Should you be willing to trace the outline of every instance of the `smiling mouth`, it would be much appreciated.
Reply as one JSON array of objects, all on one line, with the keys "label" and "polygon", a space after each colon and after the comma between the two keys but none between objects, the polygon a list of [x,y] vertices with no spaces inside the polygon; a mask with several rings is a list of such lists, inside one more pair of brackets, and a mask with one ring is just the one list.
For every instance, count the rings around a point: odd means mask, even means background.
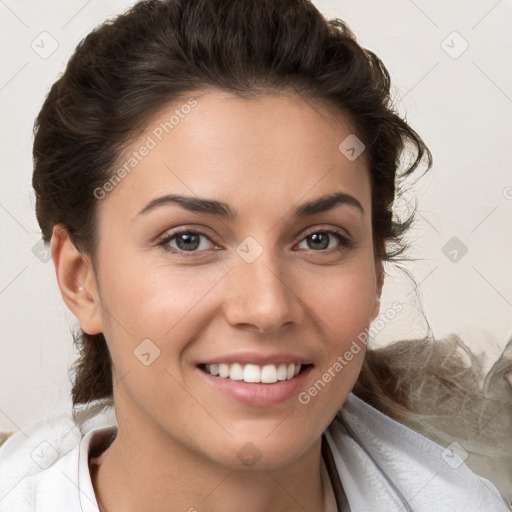
[{"label": "smiling mouth", "polygon": [[239,364],[241,363],[225,364],[205,364],[199,365],[199,368],[206,373],[216,377],[236,381],[243,381],[247,383],[251,383],[272,384],[292,379],[314,365],[310,364],[300,365],[292,363],[268,364],[263,366],[252,364]]}]

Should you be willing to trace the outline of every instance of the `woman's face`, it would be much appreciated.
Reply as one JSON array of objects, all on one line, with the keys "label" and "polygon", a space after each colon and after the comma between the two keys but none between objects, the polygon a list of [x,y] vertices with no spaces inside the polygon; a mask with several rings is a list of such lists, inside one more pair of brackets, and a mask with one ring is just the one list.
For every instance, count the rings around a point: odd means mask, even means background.
[{"label": "woman's face", "polygon": [[[99,202],[98,284],[99,288],[98,327],[105,335],[113,361],[115,410],[125,439],[152,438],[159,449],[180,447],[225,465],[254,465],[270,468],[291,462],[313,445],[341,407],[357,379],[366,350],[357,337],[378,313],[379,289],[372,240],[370,183],[364,153],[358,157],[351,128],[339,115],[336,120],[326,109],[295,96],[262,96],[255,100],[246,100],[215,90],[161,111],[118,166],[120,180]],[[318,201],[340,194],[338,202]],[[297,377],[294,365],[303,365]],[[173,202],[169,195],[184,197]]]}]

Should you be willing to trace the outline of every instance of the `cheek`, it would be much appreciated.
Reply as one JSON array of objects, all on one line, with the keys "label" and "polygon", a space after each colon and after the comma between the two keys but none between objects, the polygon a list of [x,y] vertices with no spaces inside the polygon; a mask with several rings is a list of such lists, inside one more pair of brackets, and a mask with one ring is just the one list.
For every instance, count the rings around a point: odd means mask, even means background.
[{"label": "cheek", "polygon": [[327,337],[331,339],[336,338],[341,349],[348,339],[353,338],[366,329],[371,321],[376,302],[376,282],[374,269],[370,267],[365,268],[358,265],[338,269],[334,272],[317,275],[315,279],[305,281],[302,286],[306,304],[311,305],[313,313],[323,322]]},{"label": "cheek", "polygon": [[[131,338],[132,349],[144,339],[150,339],[162,350],[168,350],[170,339],[174,354],[181,349],[180,340],[186,340],[188,336],[201,331],[201,327],[206,327],[223,303],[223,278],[228,275],[229,265],[210,265],[202,267],[186,266],[173,266],[160,262],[149,265],[142,255],[137,258],[109,258],[110,268],[105,267],[102,277],[102,300],[107,327],[104,331],[110,340]],[[350,263],[329,269],[312,267],[299,275],[287,274],[297,300],[301,301],[306,317],[311,316],[336,350],[340,350],[369,325],[375,302],[375,269],[363,259],[354,258]]]},{"label": "cheek", "polygon": [[367,332],[375,306],[375,274],[370,270],[361,268],[357,270],[347,267],[329,276],[315,280],[315,286],[308,282],[304,282],[305,302],[313,305],[312,311],[323,334],[324,344],[323,356],[320,363],[315,369],[315,375],[301,391],[298,397],[304,418],[315,417],[318,425],[323,428],[329,423],[340,408],[357,380],[364,360],[366,350]]},{"label": "cheek", "polygon": [[109,272],[104,272],[101,300],[104,306],[105,327],[104,332],[112,347],[112,351],[129,363],[126,354],[132,355],[140,343],[148,339],[153,343],[164,356],[170,355],[175,361],[189,340],[206,325],[211,315],[211,299],[227,270],[217,267],[212,267],[207,271],[185,266],[179,267],[158,263],[149,265],[143,261],[134,259],[130,263],[118,260],[116,265],[111,267]]}]

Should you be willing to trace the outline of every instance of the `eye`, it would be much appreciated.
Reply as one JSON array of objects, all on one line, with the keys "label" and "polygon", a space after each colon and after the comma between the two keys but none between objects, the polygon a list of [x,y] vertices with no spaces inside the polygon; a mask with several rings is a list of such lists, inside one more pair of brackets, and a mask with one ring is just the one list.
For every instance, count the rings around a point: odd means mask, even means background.
[{"label": "eye", "polygon": [[[208,245],[211,245],[210,249],[217,247],[206,234],[192,229],[186,229],[186,228],[166,234],[158,243],[158,246],[162,246],[167,251],[185,256],[199,256],[201,252],[208,250]],[[325,228],[319,230],[308,232],[301,243],[306,243],[308,247],[312,252],[321,253],[341,252],[354,246],[354,243],[347,237],[339,231],[331,228]],[[338,242],[336,245],[336,238]]]},{"label": "eye", "polygon": [[[333,252],[329,249],[333,249],[336,251],[342,251],[353,246],[353,243],[343,234],[337,230],[325,228],[325,229],[315,231],[308,233],[301,243],[305,241],[308,246],[307,248],[311,249],[315,252],[326,252],[328,253]],[[335,242],[337,238],[338,242],[338,246]],[[334,241],[334,245],[330,244]]]},{"label": "eye", "polygon": [[158,245],[171,252],[187,252],[192,253],[207,250],[208,243],[203,243],[202,239],[208,240],[213,246],[213,242],[203,233],[188,229],[184,229],[169,234],[159,241]]}]

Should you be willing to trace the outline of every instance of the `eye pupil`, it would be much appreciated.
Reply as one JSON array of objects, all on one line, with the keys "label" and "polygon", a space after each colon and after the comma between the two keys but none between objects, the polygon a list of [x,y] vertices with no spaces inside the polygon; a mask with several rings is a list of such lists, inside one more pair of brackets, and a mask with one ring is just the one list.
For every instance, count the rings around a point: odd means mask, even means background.
[{"label": "eye pupil", "polygon": [[176,242],[179,249],[184,250],[196,250],[199,245],[199,235],[192,233],[182,233],[177,236]]},{"label": "eye pupil", "polygon": [[[328,247],[329,243],[329,234],[324,232],[316,232],[318,233],[311,234],[308,238],[312,241],[314,246],[309,248],[318,249],[324,249]],[[314,245],[318,243],[320,243],[320,248],[318,245]]]}]

